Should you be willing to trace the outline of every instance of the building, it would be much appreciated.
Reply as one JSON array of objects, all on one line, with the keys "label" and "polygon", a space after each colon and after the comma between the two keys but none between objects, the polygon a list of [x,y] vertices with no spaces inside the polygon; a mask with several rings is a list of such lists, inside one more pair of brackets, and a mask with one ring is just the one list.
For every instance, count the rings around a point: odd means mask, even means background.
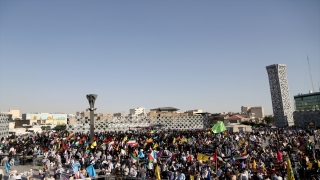
[{"label": "building", "polygon": [[315,92],[313,93],[303,94],[299,94],[295,96],[294,95],[295,106],[295,110],[298,111],[315,110],[320,110],[320,92]]},{"label": "building", "polygon": [[194,115],[198,113],[202,113],[203,111],[199,109],[194,109],[196,110],[189,110],[184,113],[188,113],[188,115]]},{"label": "building", "polygon": [[320,92],[314,92],[316,93],[309,92],[311,93],[305,94],[301,93],[295,96],[294,95],[295,106],[295,110],[296,110],[293,114],[295,125],[302,127],[317,128],[319,128],[320,126]]},{"label": "building", "polygon": [[264,114],[264,110],[263,107],[259,106],[253,107],[246,107],[242,106],[241,108],[241,112],[242,114],[246,114],[250,117],[255,120],[262,121],[265,116]]},{"label": "building", "polygon": [[143,107],[137,107],[139,108],[131,109],[129,110],[130,116],[145,116],[146,114],[145,108]]},{"label": "building", "polygon": [[113,116],[116,117],[125,117],[126,116],[125,111],[121,111],[123,112],[114,113]]},{"label": "building", "polygon": [[275,125],[278,127],[282,127],[294,125],[293,116],[291,105],[287,76],[286,71],[286,65],[282,64],[274,64],[266,67],[266,68],[268,75],[270,88],[272,104],[274,117]]},{"label": "building", "polygon": [[229,124],[225,126],[227,127],[226,128],[229,133],[242,132],[252,132],[252,127],[247,125],[237,124]]},{"label": "building", "polygon": [[86,111],[80,111],[76,112],[76,116],[78,117],[82,117],[80,118],[85,117],[90,117],[90,110],[87,109]]},{"label": "building", "polygon": [[240,123],[246,121],[250,121],[250,118],[247,118],[243,116],[238,114],[239,115],[233,115],[230,117],[229,117],[226,119],[224,121],[225,124],[234,123]]},{"label": "building", "polygon": [[25,113],[27,114],[22,114],[22,119],[25,120],[30,120],[30,125],[49,125],[47,124],[58,125],[67,124],[67,114],[63,114],[47,113]]},{"label": "building", "polygon": [[150,112],[147,114],[150,116],[188,116],[188,113],[182,113],[178,112],[179,109],[172,107],[158,107],[160,108],[150,109]]},{"label": "building", "polygon": [[0,137],[5,137],[9,135],[9,114],[5,113],[0,113]]},{"label": "building", "polygon": [[9,115],[9,119],[16,120],[21,120],[20,111],[20,110],[11,109],[10,108],[8,112],[4,112],[4,113]]}]

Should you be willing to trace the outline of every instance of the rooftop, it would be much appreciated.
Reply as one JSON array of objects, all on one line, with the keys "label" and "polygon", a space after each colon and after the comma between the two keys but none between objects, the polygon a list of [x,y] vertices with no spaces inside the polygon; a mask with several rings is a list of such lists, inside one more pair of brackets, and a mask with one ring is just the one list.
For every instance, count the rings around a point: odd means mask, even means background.
[{"label": "rooftop", "polygon": [[160,108],[150,109],[150,111],[178,111],[179,109],[172,107],[158,107]]},{"label": "rooftop", "polygon": [[320,92],[315,92],[311,93],[305,94],[300,93],[300,94],[294,96],[294,98],[305,97],[311,96],[320,95]]}]

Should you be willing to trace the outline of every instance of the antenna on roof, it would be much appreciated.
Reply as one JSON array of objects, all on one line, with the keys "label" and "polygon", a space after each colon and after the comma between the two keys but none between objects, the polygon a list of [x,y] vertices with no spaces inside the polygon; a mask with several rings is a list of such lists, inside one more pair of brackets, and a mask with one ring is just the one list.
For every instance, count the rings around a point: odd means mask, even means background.
[{"label": "antenna on roof", "polygon": [[314,88],[312,76],[310,65],[309,60],[308,54],[307,55],[307,59],[309,68],[310,76],[312,85],[312,89],[314,93]]}]

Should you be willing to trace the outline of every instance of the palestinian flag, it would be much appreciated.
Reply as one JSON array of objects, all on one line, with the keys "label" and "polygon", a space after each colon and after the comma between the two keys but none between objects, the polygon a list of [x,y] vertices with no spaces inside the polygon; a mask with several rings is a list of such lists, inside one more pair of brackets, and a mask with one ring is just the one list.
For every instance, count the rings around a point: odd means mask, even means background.
[{"label": "palestinian flag", "polygon": [[148,162],[153,162],[154,160],[153,156],[150,154],[148,156]]},{"label": "palestinian flag", "polygon": [[134,163],[138,161],[138,158],[133,154],[131,154],[131,159],[132,163]]},{"label": "palestinian flag", "polygon": [[234,159],[246,159],[250,156],[245,153],[242,153],[244,154],[234,156]]}]

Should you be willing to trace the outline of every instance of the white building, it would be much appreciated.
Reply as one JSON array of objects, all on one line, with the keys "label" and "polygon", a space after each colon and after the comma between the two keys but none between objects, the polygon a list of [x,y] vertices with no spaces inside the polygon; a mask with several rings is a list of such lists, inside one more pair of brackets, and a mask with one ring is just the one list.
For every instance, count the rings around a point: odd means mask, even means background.
[{"label": "white building", "polygon": [[146,112],[144,107],[137,107],[139,108],[131,109],[129,111],[130,115],[133,116],[145,116],[146,114]]},{"label": "white building", "polygon": [[275,126],[280,127],[290,126],[294,125],[293,116],[291,105],[291,99],[289,91],[289,87],[287,77],[286,69],[286,65],[282,64],[274,64],[266,67],[268,75],[270,88],[271,97],[274,117]]}]

